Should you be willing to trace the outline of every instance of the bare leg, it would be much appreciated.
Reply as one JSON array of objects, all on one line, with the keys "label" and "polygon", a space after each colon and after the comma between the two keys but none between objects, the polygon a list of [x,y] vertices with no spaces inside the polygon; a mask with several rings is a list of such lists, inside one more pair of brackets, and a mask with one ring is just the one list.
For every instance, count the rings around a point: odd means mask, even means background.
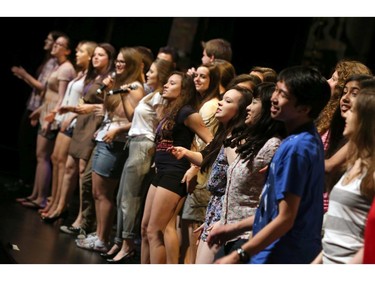
[{"label": "bare leg", "polygon": [[177,217],[179,213],[182,208],[185,198],[182,198],[179,202],[174,214],[172,218],[168,224],[165,230],[164,237],[165,246],[166,250],[167,262],[169,264],[178,264],[179,262],[180,248],[180,242],[177,231]]},{"label": "bare leg", "polygon": [[197,251],[197,254],[195,262],[197,264],[212,264],[214,261],[215,254],[217,253],[220,247],[216,245],[210,248],[207,243],[201,240],[200,239]]},{"label": "bare leg", "polygon": [[141,245],[141,264],[149,264],[150,262],[150,248],[147,233],[147,229],[151,214],[151,211],[152,205],[156,191],[156,187],[152,185],[150,185],[147,195],[144,210],[141,226],[141,236],[142,240]]},{"label": "bare leg", "polygon": [[162,187],[158,186],[154,198],[152,205],[152,209],[150,218],[149,223],[147,229],[147,234],[150,247],[150,262],[153,264],[162,264],[167,262],[167,257],[165,244],[164,239],[164,233],[166,228],[168,224],[171,220],[175,213],[176,215],[178,206],[182,206],[181,202],[180,202],[182,198],[177,194],[166,189]]},{"label": "bare leg", "polygon": [[[44,137],[38,134],[37,141],[37,165],[36,170],[34,187],[36,194],[36,199],[31,201],[38,205],[45,204],[51,179],[51,168],[50,157],[53,151],[54,141],[51,141]],[[28,206],[26,205],[27,201],[24,205]]]},{"label": "bare leg", "polygon": [[93,172],[92,174],[93,186],[93,193],[96,203],[97,219],[98,225],[97,230],[97,234],[99,239],[104,242],[108,242],[109,240],[111,230],[113,223],[115,211],[114,196],[115,191],[119,180],[104,177]]}]

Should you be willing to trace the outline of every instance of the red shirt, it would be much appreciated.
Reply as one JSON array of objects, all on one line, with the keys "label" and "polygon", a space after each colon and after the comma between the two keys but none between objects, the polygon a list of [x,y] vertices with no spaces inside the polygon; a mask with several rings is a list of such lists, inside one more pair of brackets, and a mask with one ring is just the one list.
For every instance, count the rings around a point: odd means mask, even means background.
[{"label": "red shirt", "polygon": [[364,242],[364,250],[363,263],[366,264],[375,264],[375,197],[374,199],[371,208],[369,212],[366,224]]}]

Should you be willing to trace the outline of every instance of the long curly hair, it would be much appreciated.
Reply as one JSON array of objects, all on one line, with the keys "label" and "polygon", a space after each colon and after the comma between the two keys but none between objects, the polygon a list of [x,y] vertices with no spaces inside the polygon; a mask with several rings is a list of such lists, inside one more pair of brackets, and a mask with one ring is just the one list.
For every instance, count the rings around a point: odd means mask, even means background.
[{"label": "long curly hair", "polygon": [[346,79],[350,76],[354,74],[363,74],[372,75],[371,70],[365,65],[359,61],[343,59],[337,63],[335,67],[335,71],[337,71],[338,79],[337,84],[327,104],[322,111],[318,117],[315,122],[318,132],[322,135],[328,130],[335,111],[339,105],[342,90],[345,84]]}]

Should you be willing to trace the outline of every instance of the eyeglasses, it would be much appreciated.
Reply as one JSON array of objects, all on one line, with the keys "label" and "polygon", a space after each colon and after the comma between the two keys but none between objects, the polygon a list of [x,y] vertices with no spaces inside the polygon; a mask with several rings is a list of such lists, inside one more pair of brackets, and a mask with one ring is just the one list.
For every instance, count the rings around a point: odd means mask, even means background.
[{"label": "eyeglasses", "polygon": [[65,48],[67,48],[64,44],[57,42],[55,42],[54,45]]},{"label": "eyeglasses", "polygon": [[116,65],[118,62],[119,64],[124,65],[126,64],[126,62],[122,60],[116,60],[114,61]]}]

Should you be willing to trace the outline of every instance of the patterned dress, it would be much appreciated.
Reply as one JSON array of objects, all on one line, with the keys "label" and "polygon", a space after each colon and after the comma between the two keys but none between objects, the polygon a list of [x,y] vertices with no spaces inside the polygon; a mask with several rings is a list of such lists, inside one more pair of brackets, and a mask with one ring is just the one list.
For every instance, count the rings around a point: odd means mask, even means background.
[{"label": "patterned dress", "polygon": [[[235,223],[252,215],[254,215],[259,202],[259,198],[265,181],[266,172],[259,173],[259,171],[266,167],[271,161],[274,154],[281,142],[280,138],[274,137],[267,141],[254,158],[250,168],[248,161],[245,161],[238,155],[231,165],[229,165],[227,172],[227,185],[223,199],[223,204],[221,218],[220,217],[221,224],[228,224]],[[252,231],[248,231],[230,241],[242,239],[248,240]]]},{"label": "patterned dress", "polygon": [[216,159],[213,164],[211,172],[207,183],[207,187],[211,194],[210,200],[207,207],[206,212],[204,227],[201,237],[202,241],[206,241],[208,234],[207,228],[219,221],[222,209],[222,198],[225,192],[227,180],[227,175],[228,163],[227,158],[224,152],[224,146],[222,146],[220,151]]}]

